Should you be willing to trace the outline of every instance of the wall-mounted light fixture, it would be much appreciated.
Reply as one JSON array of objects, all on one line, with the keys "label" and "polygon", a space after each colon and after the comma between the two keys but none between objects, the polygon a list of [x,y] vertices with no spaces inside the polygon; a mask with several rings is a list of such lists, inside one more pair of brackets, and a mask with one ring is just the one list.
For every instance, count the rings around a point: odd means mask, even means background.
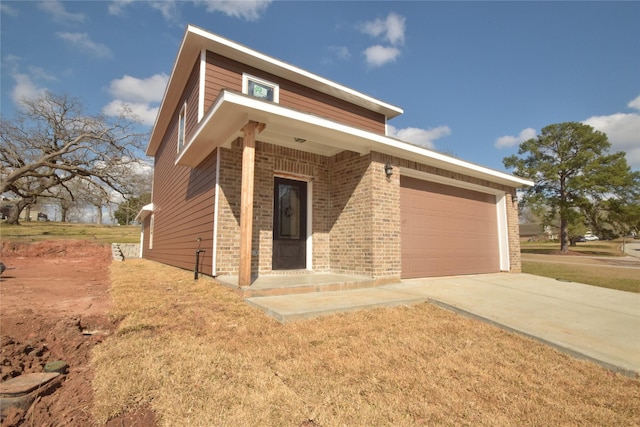
[{"label": "wall-mounted light fixture", "polygon": [[387,162],[384,167],[384,170],[387,177],[389,178],[392,176],[393,172],[393,168],[390,162]]},{"label": "wall-mounted light fixture", "polygon": [[307,139],[296,137],[294,137],[294,141],[298,143],[304,143],[306,140]]}]

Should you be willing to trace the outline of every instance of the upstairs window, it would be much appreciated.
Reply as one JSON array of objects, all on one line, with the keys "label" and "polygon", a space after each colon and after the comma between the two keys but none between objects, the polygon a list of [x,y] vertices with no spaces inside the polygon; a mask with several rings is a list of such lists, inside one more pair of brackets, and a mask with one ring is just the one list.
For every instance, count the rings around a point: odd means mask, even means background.
[{"label": "upstairs window", "polygon": [[279,85],[263,80],[247,74],[243,74],[243,93],[260,99],[277,103],[279,102]]},{"label": "upstairs window", "polygon": [[186,107],[186,103],[185,103],[179,114],[178,131],[178,138],[177,149],[179,153],[184,146],[185,138],[185,129]]}]

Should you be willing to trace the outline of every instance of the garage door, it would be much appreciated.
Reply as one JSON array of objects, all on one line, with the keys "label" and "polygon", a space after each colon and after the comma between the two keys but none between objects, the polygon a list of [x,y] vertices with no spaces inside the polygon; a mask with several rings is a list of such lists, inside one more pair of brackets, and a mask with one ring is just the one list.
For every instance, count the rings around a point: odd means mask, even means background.
[{"label": "garage door", "polygon": [[494,195],[403,176],[401,180],[401,220],[402,278],[409,278],[499,272],[500,267],[496,199]]}]

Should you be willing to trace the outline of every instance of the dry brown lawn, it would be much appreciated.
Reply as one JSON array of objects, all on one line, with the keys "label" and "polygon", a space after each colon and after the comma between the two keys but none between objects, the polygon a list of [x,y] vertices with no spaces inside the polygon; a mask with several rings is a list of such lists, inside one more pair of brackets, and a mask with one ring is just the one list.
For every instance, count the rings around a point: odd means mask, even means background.
[{"label": "dry brown lawn", "polygon": [[282,325],[246,304],[237,295],[206,277],[194,282],[192,273],[144,260],[134,260],[112,264],[113,315],[122,321],[117,332],[94,350],[93,361],[96,370],[94,416],[102,422],[118,414],[147,404],[156,412],[160,426],[318,426],[359,425],[638,425],[640,421],[640,381],[615,374],[589,362],[577,360],[534,341],[427,304],[337,315]]}]

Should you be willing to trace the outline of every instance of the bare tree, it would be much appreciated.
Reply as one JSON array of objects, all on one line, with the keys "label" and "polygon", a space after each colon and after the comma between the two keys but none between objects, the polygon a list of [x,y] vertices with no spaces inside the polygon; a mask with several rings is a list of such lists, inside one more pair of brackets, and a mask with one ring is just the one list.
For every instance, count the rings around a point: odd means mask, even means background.
[{"label": "bare tree", "polygon": [[81,104],[77,99],[47,93],[39,99],[23,101],[23,108],[13,121],[0,120],[0,194],[13,193],[18,199],[8,222],[17,224],[20,212],[25,206],[35,203],[38,197],[51,195],[49,189],[64,187],[70,195],[74,191],[67,186],[69,181],[78,178],[92,179],[95,183],[112,189],[122,194],[127,194],[128,178],[126,171],[139,162],[145,134],[135,132],[136,122],[123,115],[115,120],[99,115],[95,116],[85,115]]}]

